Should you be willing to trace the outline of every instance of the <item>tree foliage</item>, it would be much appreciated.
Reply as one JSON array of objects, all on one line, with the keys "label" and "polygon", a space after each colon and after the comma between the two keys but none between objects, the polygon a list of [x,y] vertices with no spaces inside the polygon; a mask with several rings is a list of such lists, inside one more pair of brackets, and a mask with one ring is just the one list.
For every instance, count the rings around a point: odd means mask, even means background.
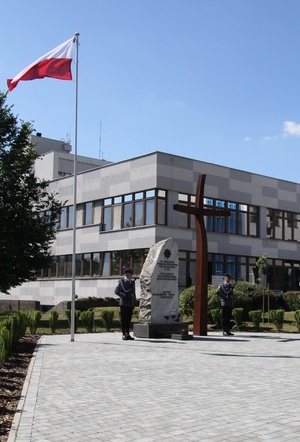
[{"label": "tree foliage", "polygon": [[31,123],[25,122],[18,123],[18,119],[12,114],[12,108],[6,105],[6,94],[0,93],[0,221],[1,225],[0,234],[0,291],[6,293],[13,287],[17,286],[27,281],[35,279],[35,271],[41,268],[48,267],[52,259],[49,251],[51,243],[55,236],[57,227],[57,218],[62,206],[53,193],[49,192],[48,183],[35,177],[33,168],[37,153],[30,139],[33,129]]}]

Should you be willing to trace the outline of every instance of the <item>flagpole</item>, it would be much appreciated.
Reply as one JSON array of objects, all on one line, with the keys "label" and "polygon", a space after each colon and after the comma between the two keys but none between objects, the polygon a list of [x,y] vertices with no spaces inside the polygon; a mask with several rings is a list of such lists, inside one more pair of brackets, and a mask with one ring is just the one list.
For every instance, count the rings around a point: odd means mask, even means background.
[{"label": "flagpole", "polygon": [[77,202],[77,140],[78,118],[78,55],[79,43],[78,39],[80,34],[76,32],[73,41],[76,45],[75,80],[75,124],[74,147],[74,170],[73,209],[73,224],[72,247],[72,278],[71,301],[71,342],[75,341],[74,340],[75,330],[75,303],[76,295],[75,291],[76,269],[76,220],[77,216],[76,212]]}]

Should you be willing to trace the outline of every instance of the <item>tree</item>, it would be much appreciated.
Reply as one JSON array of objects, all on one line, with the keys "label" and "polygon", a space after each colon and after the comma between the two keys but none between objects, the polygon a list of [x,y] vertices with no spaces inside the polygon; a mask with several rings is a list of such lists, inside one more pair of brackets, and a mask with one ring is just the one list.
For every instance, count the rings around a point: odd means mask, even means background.
[{"label": "tree", "polygon": [[46,181],[37,179],[34,174],[33,166],[38,155],[30,139],[33,129],[31,123],[25,122],[18,123],[18,119],[13,114],[11,108],[6,105],[6,94],[0,93],[0,226],[0,291],[7,294],[10,289],[28,281],[36,279],[36,270],[50,266],[51,260],[50,247],[56,233],[58,216],[63,205],[56,199],[56,195],[50,192]]}]

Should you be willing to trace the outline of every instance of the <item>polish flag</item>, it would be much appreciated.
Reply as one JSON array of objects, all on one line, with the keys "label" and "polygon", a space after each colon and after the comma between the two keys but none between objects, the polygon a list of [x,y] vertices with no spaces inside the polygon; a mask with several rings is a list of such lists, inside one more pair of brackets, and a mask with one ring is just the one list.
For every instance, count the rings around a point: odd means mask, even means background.
[{"label": "polish flag", "polygon": [[41,79],[47,77],[65,80],[72,80],[71,66],[73,49],[74,37],[71,38],[44,55],[27,67],[12,79],[7,80],[8,89],[11,91],[18,85],[19,81],[25,81],[37,79]]}]

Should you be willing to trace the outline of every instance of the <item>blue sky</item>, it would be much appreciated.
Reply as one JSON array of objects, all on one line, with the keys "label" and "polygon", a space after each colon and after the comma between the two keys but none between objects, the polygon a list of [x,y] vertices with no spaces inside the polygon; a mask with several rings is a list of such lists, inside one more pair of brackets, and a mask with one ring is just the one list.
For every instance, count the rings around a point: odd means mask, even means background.
[{"label": "blue sky", "polygon": [[[300,151],[300,0],[87,0],[80,2],[67,0],[46,2],[16,0],[7,6],[6,15],[1,21],[0,35],[1,39],[0,90],[7,91],[6,78],[12,78],[39,57],[79,32],[79,97],[78,154],[117,161],[159,150],[166,152],[300,183],[299,165]],[[34,128],[48,138],[74,140],[75,82],[50,79],[20,82],[8,96],[7,104],[14,105],[13,112],[26,121],[33,121]],[[100,150],[100,121],[102,129]]]}]

